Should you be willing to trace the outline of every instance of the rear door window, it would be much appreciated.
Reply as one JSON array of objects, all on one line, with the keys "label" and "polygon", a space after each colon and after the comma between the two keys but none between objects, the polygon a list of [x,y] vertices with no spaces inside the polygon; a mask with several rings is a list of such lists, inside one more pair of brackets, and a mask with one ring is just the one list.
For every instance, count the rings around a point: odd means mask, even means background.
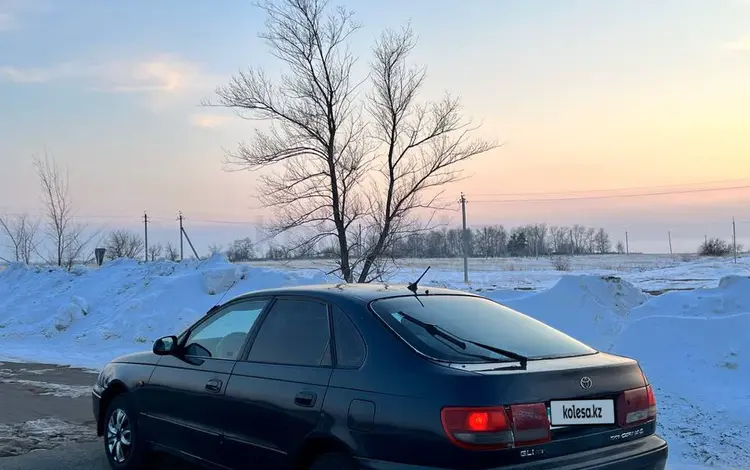
[{"label": "rear door window", "polygon": [[479,297],[456,295],[420,295],[383,299],[372,302],[371,307],[378,316],[404,340],[420,352],[436,359],[453,362],[499,362],[512,360],[502,355],[467,343],[463,349],[454,343],[432,333],[408,318],[413,317],[420,322],[434,325],[443,331],[459,339],[476,342],[502,349],[533,359],[567,357],[592,354],[595,350],[557,330],[528,316],[492,301]]},{"label": "rear door window", "polygon": [[256,362],[303,366],[331,366],[331,338],[327,304],[314,301],[291,299],[278,299],[272,306],[267,316],[261,325],[257,335],[252,344],[247,361]]}]

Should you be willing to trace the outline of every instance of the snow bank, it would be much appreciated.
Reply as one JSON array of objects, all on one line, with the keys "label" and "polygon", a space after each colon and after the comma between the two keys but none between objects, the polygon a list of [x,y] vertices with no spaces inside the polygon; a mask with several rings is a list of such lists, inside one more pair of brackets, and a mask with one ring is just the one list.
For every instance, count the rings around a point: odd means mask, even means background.
[{"label": "snow bank", "polygon": [[630,317],[635,320],[656,315],[662,315],[666,314],[690,317],[712,317],[730,315],[741,313],[750,312],[750,277],[732,275],[723,277],[719,280],[718,287],[697,289],[686,291],[672,291],[656,296],[652,300],[631,312]]},{"label": "snow bank", "polygon": [[722,278],[730,276],[750,276],[750,256],[739,257],[736,264],[728,259],[715,258],[709,259],[699,259],[695,261],[683,263],[668,268],[645,270],[641,272],[624,274],[624,278],[641,288],[648,291],[661,291],[673,289],[685,289],[708,288],[716,287]]},{"label": "snow bank", "polygon": [[[711,467],[739,469],[750,468],[750,355],[750,313],[713,318],[685,316],[677,309],[672,316],[652,316],[633,322],[619,335],[613,348],[613,352],[638,359],[656,390],[660,416],[660,431],[671,444],[671,461],[679,464],[673,468],[685,468],[683,464],[698,462]],[[750,288],[744,291],[744,300],[750,300]],[[703,295],[696,291],[693,296],[698,297]]]},{"label": "snow bank", "polygon": [[546,291],[514,299],[508,299],[488,293],[487,295],[509,307],[534,317],[594,347],[607,350],[611,347],[611,341],[620,330],[631,310],[645,303],[650,297],[630,283],[619,278],[611,276],[569,275],[563,277],[552,287]]},{"label": "snow bank", "polygon": [[117,260],[94,269],[80,268],[71,273],[57,268],[45,269],[14,265],[0,272],[0,355],[9,359],[24,359],[55,363],[64,362],[87,367],[99,367],[115,356],[149,348],[154,340],[164,335],[177,333],[201,316],[223,296],[225,300],[246,291],[278,286],[322,283],[329,280],[317,270],[290,272],[233,265],[220,256],[206,261],[177,263],[169,262],[141,263],[130,260]]}]

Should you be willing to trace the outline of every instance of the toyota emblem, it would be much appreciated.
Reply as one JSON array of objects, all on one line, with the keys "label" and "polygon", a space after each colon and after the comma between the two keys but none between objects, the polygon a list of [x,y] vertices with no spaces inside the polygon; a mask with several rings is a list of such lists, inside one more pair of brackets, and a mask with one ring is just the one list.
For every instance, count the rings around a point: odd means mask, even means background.
[{"label": "toyota emblem", "polygon": [[592,380],[588,377],[582,377],[580,380],[580,385],[583,389],[587,389],[591,388],[593,384]]}]

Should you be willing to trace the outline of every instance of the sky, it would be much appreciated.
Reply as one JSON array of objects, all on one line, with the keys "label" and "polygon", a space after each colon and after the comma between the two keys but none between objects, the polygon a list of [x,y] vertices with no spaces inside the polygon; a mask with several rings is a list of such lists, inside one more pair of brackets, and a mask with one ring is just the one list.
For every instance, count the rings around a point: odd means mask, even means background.
[{"label": "sky", "polygon": [[[469,225],[540,223],[605,227],[617,241],[627,230],[632,251],[666,252],[669,232],[676,251],[693,251],[706,235],[731,238],[733,216],[737,219],[737,239],[750,246],[750,0],[469,0],[351,1],[337,2],[354,10],[363,27],[352,39],[351,48],[361,58],[356,73],[364,77],[373,41],[384,28],[397,28],[409,21],[420,39],[411,60],[427,67],[427,80],[419,99],[429,101],[450,92],[461,97],[465,115],[482,124],[478,135],[504,144],[464,165],[464,180],[444,188],[449,199],[466,192]],[[152,217],[151,240],[178,241],[177,213],[183,211],[187,231],[201,252],[211,243],[224,244],[238,237],[258,238],[257,225],[274,215],[258,205],[256,173],[225,171],[225,150],[250,137],[257,123],[199,104],[239,71],[251,66],[277,72],[281,68],[259,36],[265,22],[261,11],[245,0],[178,0],[111,2],[76,0],[0,0],[0,214],[41,214],[40,193],[31,158],[46,152],[68,168],[72,198],[79,221],[101,228],[139,228],[145,210]],[[461,212],[449,211],[440,220],[458,226]]]}]

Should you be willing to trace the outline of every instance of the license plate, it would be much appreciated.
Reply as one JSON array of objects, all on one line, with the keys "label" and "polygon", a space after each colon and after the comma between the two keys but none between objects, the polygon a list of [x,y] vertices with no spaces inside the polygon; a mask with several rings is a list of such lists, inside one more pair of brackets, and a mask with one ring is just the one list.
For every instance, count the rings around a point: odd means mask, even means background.
[{"label": "license plate", "polygon": [[614,404],[613,400],[575,400],[571,401],[550,401],[550,425],[555,426],[585,425],[604,424],[611,424],[615,423]]}]

